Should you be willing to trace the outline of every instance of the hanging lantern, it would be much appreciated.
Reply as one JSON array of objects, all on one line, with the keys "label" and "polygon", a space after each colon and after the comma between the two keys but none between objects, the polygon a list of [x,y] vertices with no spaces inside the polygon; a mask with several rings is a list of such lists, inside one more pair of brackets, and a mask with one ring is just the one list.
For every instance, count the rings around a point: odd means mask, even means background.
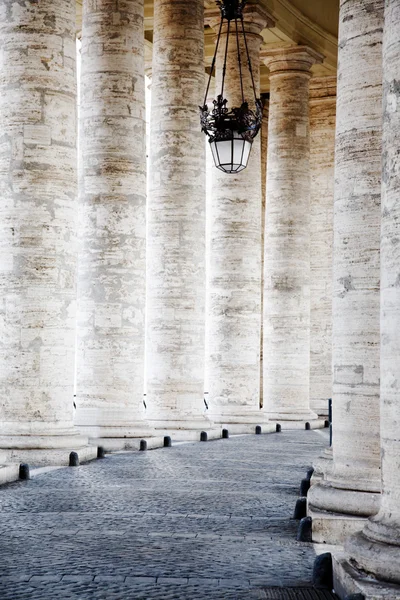
[{"label": "hanging lantern", "polygon": [[[221,11],[221,20],[209,78],[203,105],[200,109],[200,118],[202,131],[208,136],[211,150],[216,167],[226,173],[237,173],[246,168],[250,153],[253,140],[256,136],[261,126],[262,118],[262,102],[257,96],[248,48],[243,19],[243,10],[247,0],[215,0]],[[240,107],[234,107],[229,110],[227,106],[227,101],[224,97],[224,88],[229,39],[231,31],[231,24],[234,20],[238,65],[239,84],[241,89],[242,103]],[[210,111],[206,103],[211,80],[216,61],[224,21],[227,22],[226,42],[220,94],[213,101],[213,107]],[[239,41],[239,35],[243,36],[245,50],[247,57],[247,67],[250,74],[255,107],[251,110],[244,94],[242,71],[242,64]]]}]

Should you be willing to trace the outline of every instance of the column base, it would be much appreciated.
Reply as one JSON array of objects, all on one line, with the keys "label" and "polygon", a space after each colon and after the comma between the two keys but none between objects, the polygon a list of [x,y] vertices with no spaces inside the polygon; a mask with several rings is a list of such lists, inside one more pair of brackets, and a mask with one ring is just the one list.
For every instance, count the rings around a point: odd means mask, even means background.
[{"label": "column base", "polygon": [[400,598],[400,586],[383,581],[380,581],[368,575],[349,562],[348,556],[344,553],[336,553],[332,556],[333,562],[333,577],[335,593],[343,600],[349,595],[354,594],[360,594],[367,600],[394,600]]},{"label": "column base", "polygon": [[[124,450],[134,450],[139,449],[141,439],[151,439],[158,436],[160,440],[160,433],[156,434],[154,430],[146,424],[142,422],[137,424],[118,426],[76,426],[80,433],[88,437],[90,444],[97,446],[101,446],[108,452]],[[150,443],[147,444],[150,448]]]},{"label": "column base", "polygon": [[15,463],[13,464],[9,464],[0,464],[0,485],[18,480],[19,478],[19,464]]},{"label": "column base", "polygon": [[70,435],[66,434],[54,435],[30,435],[0,436],[0,449],[5,452],[7,462],[26,462],[31,465],[37,466],[60,465],[69,465],[69,456],[72,451],[77,452],[80,462],[83,462],[97,458],[97,448],[93,446],[88,446],[88,438],[75,433]]},{"label": "column base", "polygon": [[[353,566],[366,574],[374,576],[388,583],[400,586],[400,544],[394,543],[387,543],[384,541],[377,540],[369,536],[369,530],[375,526],[379,528],[379,524],[369,520],[364,530],[346,541],[345,548],[348,555],[352,557]],[[391,526],[389,534],[397,529]],[[374,536],[374,530],[370,532]]]},{"label": "column base", "polygon": [[[314,412],[310,410],[284,410],[280,411],[266,411],[266,414],[271,421],[290,421],[294,423],[299,422],[303,423],[318,420],[318,415]],[[320,421],[324,423],[324,419]]]},{"label": "column base", "polygon": [[172,441],[198,441],[200,438],[200,434],[203,430],[207,432],[209,439],[217,439],[221,437],[222,431],[220,425],[215,425],[211,419],[206,416],[193,417],[187,418],[180,413],[172,411],[165,415],[161,415],[156,419],[148,418],[148,423],[153,430],[155,436],[163,436],[167,435],[171,436]]},{"label": "column base", "polygon": [[156,436],[152,430],[148,431],[142,435],[122,437],[118,436],[114,437],[106,437],[100,432],[98,437],[93,437],[89,436],[89,443],[94,446],[99,447],[99,446],[103,447],[106,452],[112,452],[140,450],[141,440],[146,440],[148,450],[163,447],[164,443],[164,436],[161,436],[159,431]]},{"label": "column base", "polygon": [[333,469],[333,452],[332,447],[325,449],[323,453],[315,460],[313,465],[314,469],[314,472],[311,479],[311,485],[324,482],[322,481],[331,474]]},{"label": "column base", "polygon": [[221,428],[226,428],[232,434],[250,434],[255,433],[255,427],[260,425],[262,429],[262,433],[267,433],[276,431],[276,423],[270,423],[266,415],[263,411],[245,412],[236,411],[238,412],[222,413],[210,413],[210,419],[216,424],[218,424]]},{"label": "column base", "polygon": [[342,545],[347,537],[362,530],[366,523],[368,518],[378,512],[381,494],[341,489],[336,488],[324,481],[312,486],[308,494],[308,500],[307,515],[312,517],[312,541],[319,543],[338,544]]}]

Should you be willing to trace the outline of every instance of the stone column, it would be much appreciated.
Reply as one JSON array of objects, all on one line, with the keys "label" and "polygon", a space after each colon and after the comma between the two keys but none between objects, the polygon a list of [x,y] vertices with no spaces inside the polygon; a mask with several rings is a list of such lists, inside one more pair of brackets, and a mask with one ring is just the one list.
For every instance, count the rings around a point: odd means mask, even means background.
[{"label": "stone column", "polygon": [[[348,552],[362,570],[382,581],[400,584],[400,372],[400,196],[400,166],[399,143],[400,119],[400,2],[396,0],[386,0],[383,45],[383,145],[381,247],[381,309],[380,398],[382,477],[382,499],[379,513],[368,521],[362,533],[353,538],[346,544]],[[400,597],[400,588],[388,590],[390,597]]]},{"label": "stone column", "polygon": [[81,101],[82,188],[80,192],[80,243],[78,289],[77,372],[76,424],[93,438],[102,438],[102,445],[130,447],[126,439],[143,435],[144,319],[145,308],[146,178],[143,0],[125,3],[111,3],[107,0],[83,0]]},{"label": "stone column", "polygon": [[147,404],[149,417],[154,425],[161,428],[202,429],[205,425],[203,391],[204,382],[205,290],[205,171],[204,138],[199,125],[199,105],[204,92],[204,16],[203,1],[154,0],[154,32],[150,142],[150,172],[149,181],[147,259],[147,359]]},{"label": "stone column", "polygon": [[[209,401],[209,362],[208,358],[209,336],[210,325],[209,320],[209,303],[210,297],[209,290],[210,268],[211,226],[210,228],[211,211],[211,207],[213,191],[213,179],[215,170],[213,157],[210,151],[208,139],[206,135],[204,138],[205,148],[206,182],[206,248],[205,252],[206,260],[206,287],[205,310],[205,366],[204,389],[204,396],[207,406]],[[209,92],[206,102],[208,106],[212,106],[212,103],[215,98],[215,77],[211,78]],[[209,76],[210,75],[206,74],[205,81],[207,87]]]},{"label": "stone column", "polygon": [[5,0],[0,5],[0,162],[1,281],[0,320],[1,324],[0,415],[0,449],[6,449],[10,459],[28,460],[34,464],[67,463],[70,450],[79,450],[81,459],[92,455],[95,449],[85,449],[87,439],[77,434],[73,427],[73,398],[75,331],[75,293],[77,205],[76,90],[75,0],[45,0],[21,3]]},{"label": "stone column", "polygon": [[267,174],[267,201],[265,224],[264,305],[264,409],[272,419],[295,421],[310,420],[318,416],[309,408],[310,324],[310,185],[309,90],[310,69],[313,64],[322,60],[320,54],[307,47],[300,46],[263,52],[263,57],[270,70],[270,95]]},{"label": "stone column", "polygon": [[333,433],[333,471],[326,476],[324,484],[313,486],[309,496],[309,507],[313,520],[313,536],[316,541],[341,542],[344,536],[362,527],[364,518],[377,512],[379,504],[380,478],[379,399],[379,338],[380,240],[382,82],[382,54],[383,0],[342,0],[340,14],[339,58],[335,163],[334,246],[333,277]]},{"label": "stone column", "polygon": [[328,415],[328,401],[332,396],[332,271],[333,247],[334,168],[336,101],[336,76],[331,77],[313,77],[310,82],[310,163],[311,183],[310,206],[310,408],[319,415]]},{"label": "stone column", "polygon": [[[210,218],[210,235],[209,338],[208,358],[209,364],[209,398],[210,414],[215,422],[232,426],[253,425],[265,418],[260,408],[261,269],[261,175],[260,135],[254,140],[247,168],[239,174],[226,174],[218,170],[214,170]],[[260,32],[273,21],[261,5],[248,5],[244,14],[244,23],[252,68],[259,96],[259,56],[262,39]],[[228,108],[239,107],[242,102],[238,63],[235,24],[231,22],[231,32],[228,49],[224,96],[228,101]],[[243,86],[246,98],[250,104],[254,101],[250,75],[246,64],[244,41],[239,28],[239,39],[243,68]],[[220,94],[226,42],[227,26],[225,22],[219,46],[216,67],[216,93]],[[219,25],[219,18],[211,18],[210,24],[216,29]]]},{"label": "stone column", "polygon": [[[264,255],[265,249],[264,245],[265,233],[266,194],[266,183],[267,163],[268,141],[269,111],[269,93],[262,94],[263,108],[263,119],[261,131],[261,192],[262,196],[261,219],[261,308],[260,312],[263,316],[264,274]],[[260,355],[260,408],[263,408],[264,403],[263,394],[263,320],[261,317]]]}]

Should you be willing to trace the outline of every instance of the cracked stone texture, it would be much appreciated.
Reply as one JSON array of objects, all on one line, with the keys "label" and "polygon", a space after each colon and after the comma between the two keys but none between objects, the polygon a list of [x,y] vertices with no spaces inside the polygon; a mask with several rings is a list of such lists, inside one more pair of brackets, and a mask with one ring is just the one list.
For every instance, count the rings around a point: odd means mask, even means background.
[{"label": "cracked stone texture", "polygon": [[146,218],[146,162],[143,13],[143,0],[132,2],[117,2],[109,0],[85,0],[83,4],[82,57],[80,126],[82,150],[82,163],[79,222],[80,229],[77,342],[77,411],[74,422],[88,433],[107,437],[132,435],[132,426],[140,426],[143,412],[145,278]]},{"label": "cracked stone texture", "polygon": [[400,387],[399,353],[400,311],[400,208],[399,204],[400,182],[399,132],[400,126],[400,2],[388,0],[385,5],[385,19],[383,43],[383,137],[381,251],[381,310],[380,393],[381,398],[380,409],[382,473],[382,499],[379,513],[367,523],[362,535],[348,546],[352,554],[363,569],[383,580],[400,584],[400,441],[399,437],[400,417],[399,391]]},{"label": "cracked stone texture", "polygon": [[185,427],[190,428],[190,421],[203,420],[204,352],[205,322],[204,308],[205,298],[205,174],[204,137],[200,130],[198,108],[199,100],[204,93],[204,9],[202,0],[194,0],[190,3],[179,0],[154,0],[154,34],[151,113],[147,248],[147,301],[146,308],[147,404],[149,419],[161,425],[167,421],[185,421]]},{"label": "cracked stone texture", "polygon": [[3,0],[0,5],[0,199],[1,245],[0,358],[1,362],[0,387],[0,447],[36,448],[79,445],[83,442],[72,429],[75,330],[76,210],[77,173],[76,134],[76,81],[75,0],[43,0],[39,2],[19,2]]},{"label": "cracked stone texture", "polygon": [[[266,199],[266,185],[267,163],[268,141],[269,111],[269,94],[263,94],[262,97],[264,105],[263,108],[263,119],[260,133],[261,137],[261,183],[262,197],[261,220],[261,309],[260,311],[263,316],[264,277],[265,229]],[[260,350],[260,406],[264,407],[263,388],[263,317],[261,323]]]},{"label": "cracked stone texture", "polygon": [[382,126],[382,52],[383,0],[341,1],[340,26],[335,175],[333,294],[333,409],[334,437],[333,450],[334,466],[332,479],[338,488],[380,492],[379,380],[380,286],[380,229]]},{"label": "cracked stone texture", "polygon": [[310,344],[310,173],[309,90],[310,68],[316,62],[320,62],[322,57],[308,47],[298,46],[292,48],[263,52],[262,56],[270,70],[270,89],[267,176],[266,194],[267,198],[265,224],[263,347],[264,367],[264,409],[270,417],[278,419],[300,420],[316,418],[309,405]]},{"label": "cracked stone texture", "polygon": [[[296,542],[297,523],[291,519],[299,490],[299,483],[308,467],[327,444],[327,439],[319,432],[302,430],[257,436],[243,436],[201,444],[187,444],[141,453],[122,453],[76,468],[65,468],[37,476],[30,481],[10,484],[2,488],[0,504],[0,595],[3,600],[27,600],[103,598],[241,598],[283,598],[283,587],[310,586],[314,554],[312,545]],[[268,595],[264,588],[277,588],[276,595]]]},{"label": "cracked stone texture", "polygon": [[[247,168],[238,174],[227,174],[215,169],[213,173],[213,184],[209,223],[210,231],[210,259],[208,311],[209,330],[207,354],[209,389],[209,414],[214,421],[224,423],[249,421],[256,422],[260,421],[260,345],[261,323],[261,173],[260,139],[258,134],[253,143]],[[257,94],[259,96],[260,32],[271,20],[263,8],[258,6],[248,6],[244,13],[244,23]],[[235,27],[232,22],[228,48],[224,95],[228,102],[229,110],[242,104],[239,81],[239,73]],[[239,40],[245,98],[254,110],[254,101],[250,74],[247,67],[243,35],[239,32]],[[226,23],[223,29],[216,62],[216,94],[221,92],[227,29]],[[211,19],[214,30],[218,30],[220,19]]]},{"label": "cracked stone texture", "polygon": [[332,282],[334,174],[335,128],[336,104],[336,77],[312,77],[310,81],[310,164],[311,182],[310,205],[310,370],[310,408],[320,415],[328,415],[328,399],[332,397]]}]

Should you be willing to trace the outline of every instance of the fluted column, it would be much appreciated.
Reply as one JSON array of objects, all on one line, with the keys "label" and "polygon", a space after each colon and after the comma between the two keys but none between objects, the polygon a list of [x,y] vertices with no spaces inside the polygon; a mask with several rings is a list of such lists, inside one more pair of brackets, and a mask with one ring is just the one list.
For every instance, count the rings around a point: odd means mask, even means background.
[{"label": "fluted column", "polygon": [[149,180],[147,258],[147,400],[148,414],[154,424],[160,427],[204,428],[204,347],[205,325],[204,319],[205,287],[205,172],[204,137],[200,130],[198,106],[204,93],[204,12],[202,0],[154,0],[154,32],[150,142],[150,171]]},{"label": "fluted column", "polygon": [[[247,168],[239,174],[227,174],[215,169],[214,173],[209,225],[211,242],[210,253],[209,298],[209,346],[208,350],[209,372],[209,398],[210,414],[215,422],[240,425],[258,423],[264,416],[260,408],[260,345],[261,323],[261,176],[260,135],[254,140]],[[244,23],[251,62],[258,95],[259,91],[259,56],[262,39],[260,33],[272,20],[261,5],[248,5],[244,13]],[[224,90],[229,109],[242,104],[237,51],[237,43],[234,23],[231,23]],[[227,26],[225,21],[216,62],[216,93],[220,94],[227,32]],[[239,28],[239,39],[243,68],[243,86],[247,100],[254,103],[251,79],[246,65],[244,41]],[[219,18],[210,22],[216,29]]]},{"label": "fluted column", "polygon": [[[362,533],[348,541],[346,549],[361,569],[383,581],[400,584],[400,372],[400,163],[399,146],[400,122],[400,0],[386,0],[383,45],[383,144],[381,247],[381,308],[380,399],[382,478],[382,499],[379,513],[368,521]],[[395,596],[396,590],[388,590],[389,595],[400,598],[400,588],[396,588],[399,596]]]},{"label": "fluted column", "polygon": [[77,362],[77,411],[75,421],[80,428],[95,438],[114,438],[113,447],[119,442],[125,447],[130,446],[125,438],[140,436],[143,423],[144,330],[145,292],[145,232],[146,174],[143,0],[116,5],[108,0],[83,1],[81,101],[82,188],[80,192],[80,237],[78,297]]},{"label": "fluted column", "polygon": [[16,460],[29,460],[34,464],[67,462],[69,451],[84,447],[88,441],[73,429],[73,397],[75,330],[75,277],[76,267],[77,181],[75,0],[47,0],[20,3],[4,0],[0,8],[0,185],[1,257],[0,346],[1,350],[0,383],[0,448],[8,449],[8,456]]},{"label": "fluted column", "polygon": [[310,176],[309,89],[310,69],[313,64],[322,60],[320,55],[308,47],[300,46],[264,52],[263,57],[270,70],[270,96],[268,146],[265,233],[264,284],[264,409],[272,419],[289,420],[310,420],[318,416],[309,409],[310,330]]},{"label": "fluted column", "polygon": [[332,271],[333,247],[334,167],[336,104],[336,76],[331,77],[313,77],[310,81],[310,165],[311,183],[310,206],[310,408],[319,415],[328,415],[328,399],[332,397]]},{"label": "fluted column", "polygon": [[363,519],[377,512],[379,504],[380,480],[379,391],[380,200],[381,194],[382,50],[383,0],[342,0],[340,10],[339,65],[337,95],[337,111],[335,169],[333,290],[333,331],[332,335],[333,371],[333,469],[324,484],[313,486],[309,496],[309,505],[313,518],[313,536],[316,541],[342,541],[345,535],[362,527]]}]

